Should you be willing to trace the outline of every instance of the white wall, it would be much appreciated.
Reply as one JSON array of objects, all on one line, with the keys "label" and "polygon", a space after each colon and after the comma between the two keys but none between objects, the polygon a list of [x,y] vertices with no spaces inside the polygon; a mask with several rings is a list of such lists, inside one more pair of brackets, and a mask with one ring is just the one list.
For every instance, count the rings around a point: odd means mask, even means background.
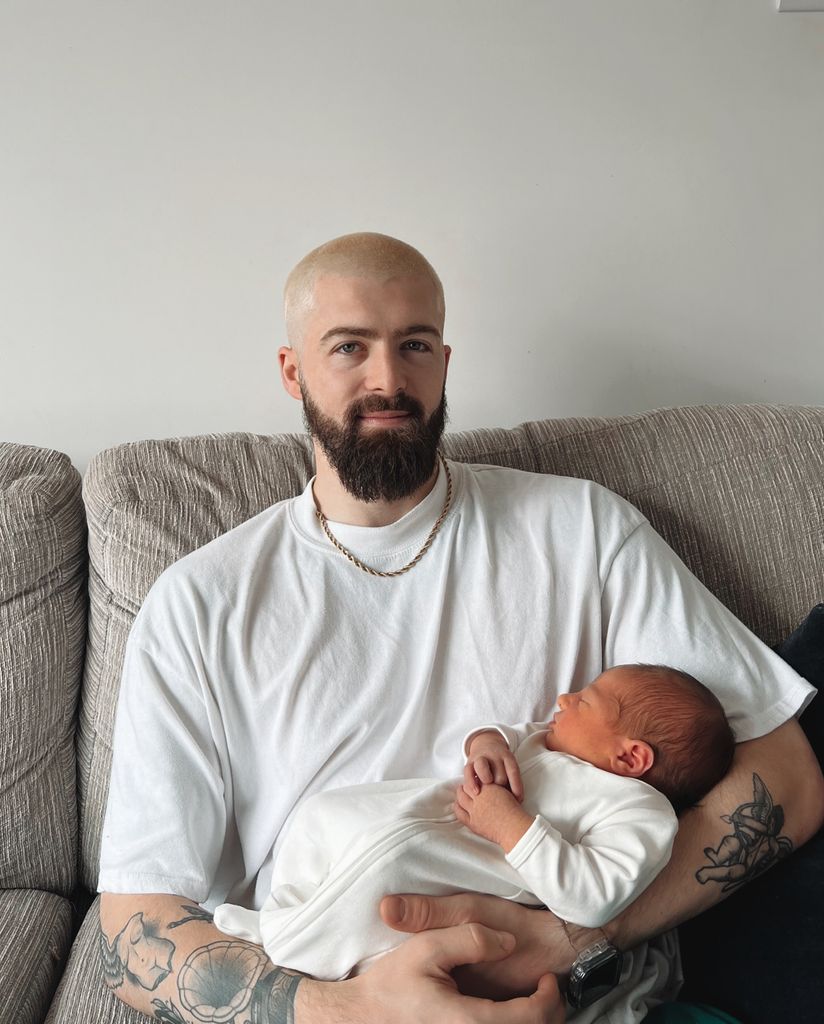
[{"label": "white wall", "polygon": [[447,288],[452,428],[507,424],[550,415],[613,414],[675,404],[759,401],[824,405],[824,14],[777,14],[774,0],[562,0],[221,0],[0,0],[0,437],[67,450],[80,469],[99,448],[142,437],[241,429],[263,432],[300,429],[299,407],[279,389],[275,352],[283,337],[279,288],[291,265],[315,244],[350,230],[383,230],[418,245],[437,267]]}]

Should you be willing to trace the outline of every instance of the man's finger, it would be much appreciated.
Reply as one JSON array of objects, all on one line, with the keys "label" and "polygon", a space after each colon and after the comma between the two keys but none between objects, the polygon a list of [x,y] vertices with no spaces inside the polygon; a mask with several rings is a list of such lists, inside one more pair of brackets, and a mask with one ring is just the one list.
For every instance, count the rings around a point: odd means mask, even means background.
[{"label": "man's finger", "polygon": [[559,992],[557,981],[553,975],[549,974],[541,978],[535,993],[528,997],[521,997],[501,1002],[473,998],[469,1000],[472,1024],[562,1024],[566,1019],[565,1003]]},{"label": "man's finger", "polygon": [[516,938],[510,933],[489,928],[474,922],[430,931],[409,941],[427,950],[427,954],[433,964],[447,972],[460,965],[482,963],[497,961],[505,958],[515,949]]},{"label": "man's finger", "polygon": [[441,897],[430,897],[418,895],[405,894],[384,897],[380,904],[380,914],[385,923],[396,930],[407,932],[418,932],[430,929],[444,928],[469,922],[477,916],[474,902],[476,897],[463,894]]},{"label": "man's finger", "polygon": [[565,1003],[558,990],[557,982],[553,975],[546,975],[540,979],[537,990],[532,996],[516,998],[502,1002],[493,1002],[481,999],[470,999],[472,1024],[562,1024],[566,1019]]}]

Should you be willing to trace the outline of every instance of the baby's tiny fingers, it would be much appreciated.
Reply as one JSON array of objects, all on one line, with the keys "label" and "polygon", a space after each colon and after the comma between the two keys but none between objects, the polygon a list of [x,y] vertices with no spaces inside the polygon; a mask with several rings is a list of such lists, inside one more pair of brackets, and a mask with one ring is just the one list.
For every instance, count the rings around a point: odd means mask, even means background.
[{"label": "baby's tiny fingers", "polygon": [[519,766],[516,760],[513,757],[510,761],[508,758],[506,762],[507,777],[510,790],[519,802],[523,800],[524,793],[524,789]]},{"label": "baby's tiny fingers", "polygon": [[474,764],[470,762],[465,766],[464,773],[464,788],[475,797],[480,793],[480,786],[475,771]]},{"label": "baby's tiny fingers", "polygon": [[474,767],[475,773],[480,781],[485,784],[490,784],[494,782],[494,778],[492,770],[488,761],[485,757],[479,757],[474,763]]}]

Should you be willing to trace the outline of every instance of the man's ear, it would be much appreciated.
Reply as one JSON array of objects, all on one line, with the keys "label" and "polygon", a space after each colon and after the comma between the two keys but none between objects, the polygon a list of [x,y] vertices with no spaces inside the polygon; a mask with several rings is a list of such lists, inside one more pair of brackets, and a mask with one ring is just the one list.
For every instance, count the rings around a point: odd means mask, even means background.
[{"label": "man's ear", "polygon": [[640,778],[648,772],[654,763],[654,753],[652,748],[646,741],[627,738],[621,738],[612,759],[612,769],[615,774],[635,778]]},{"label": "man's ear", "polygon": [[281,346],[278,352],[282,383],[287,393],[297,400],[302,401],[302,394],[299,381],[299,364],[296,350],[288,346]]}]

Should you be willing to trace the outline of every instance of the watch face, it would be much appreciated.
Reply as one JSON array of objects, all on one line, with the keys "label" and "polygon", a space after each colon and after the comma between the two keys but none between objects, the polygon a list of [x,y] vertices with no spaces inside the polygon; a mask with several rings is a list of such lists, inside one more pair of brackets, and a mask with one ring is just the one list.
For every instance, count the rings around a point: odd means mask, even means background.
[{"label": "watch face", "polygon": [[613,947],[605,943],[600,943],[581,956],[572,969],[569,985],[569,1001],[574,1008],[583,1008],[589,1006],[615,988],[620,978],[622,963],[622,955]]}]

